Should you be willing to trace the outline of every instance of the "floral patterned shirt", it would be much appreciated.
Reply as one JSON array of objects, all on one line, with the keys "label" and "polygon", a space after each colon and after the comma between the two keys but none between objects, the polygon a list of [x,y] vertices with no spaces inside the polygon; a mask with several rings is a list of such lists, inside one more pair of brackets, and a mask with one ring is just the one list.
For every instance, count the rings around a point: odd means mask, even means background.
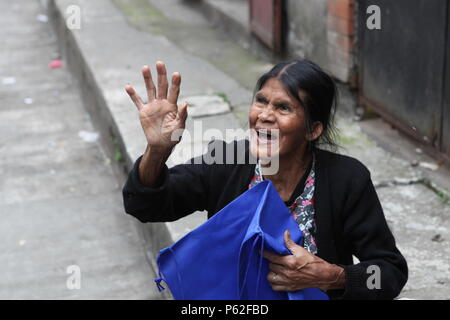
[{"label": "floral patterned shirt", "polygon": [[[313,254],[317,254],[317,246],[314,238],[316,233],[316,227],[314,217],[315,213],[314,208],[315,173],[315,158],[313,155],[313,161],[311,169],[307,178],[303,192],[298,196],[292,205],[288,207],[291,214],[298,224],[301,231],[302,231],[304,239],[303,247],[311,253]],[[263,180],[262,176],[260,172],[259,162],[255,169],[255,173],[249,185],[249,189]]]}]

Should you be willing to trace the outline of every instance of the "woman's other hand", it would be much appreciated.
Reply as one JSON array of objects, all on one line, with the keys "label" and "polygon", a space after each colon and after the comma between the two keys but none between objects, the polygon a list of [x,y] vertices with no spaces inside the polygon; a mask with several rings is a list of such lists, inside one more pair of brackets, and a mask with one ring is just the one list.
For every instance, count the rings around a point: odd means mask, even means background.
[{"label": "woman's other hand", "polygon": [[142,70],[147,93],[148,103],[144,102],[132,86],[127,85],[125,89],[136,106],[139,112],[140,122],[147,140],[148,146],[155,150],[171,150],[181,139],[182,133],[185,127],[185,123],[187,116],[187,108],[188,104],[186,102],[178,107],[177,103],[180,90],[181,76],[178,72],[173,73],[171,83],[170,90],[169,86],[164,62],[158,61],[156,64],[158,84],[156,89],[153,80],[149,66],[144,66]]},{"label": "woman's other hand", "polygon": [[344,269],[336,265],[330,264],[324,260],[312,254],[297,244],[291,239],[288,230],[284,234],[285,245],[292,255],[282,256],[266,251],[264,253],[264,257],[269,260],[269,267],[270,271],[267,278],[274,291],[296,291],[307,288],[318,288],[325,291],[327,290],[344,288],[345,284],[345,278]]}]

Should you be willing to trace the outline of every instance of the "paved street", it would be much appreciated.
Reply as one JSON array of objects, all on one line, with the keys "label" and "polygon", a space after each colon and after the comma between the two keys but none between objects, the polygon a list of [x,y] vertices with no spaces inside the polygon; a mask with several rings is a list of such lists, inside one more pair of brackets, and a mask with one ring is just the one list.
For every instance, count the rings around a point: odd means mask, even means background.
[{"label": "paved street", "polygon": [[[66,67],[49,69],[48,64],[58,56],[56,38],[49,22],[45,22],[44,11],[39,1],[25,1],[13,2],[0,0],[0,37],[2,44],[0,57],[0,220],[0,299],[156,299],[153,273],[148,264],[133,221],[122,212],[121,185],[117,180],[88,114],[83,108],[74,82]],[[80,289],[76,289],[76,283],[74,270],[80,270]]]}]

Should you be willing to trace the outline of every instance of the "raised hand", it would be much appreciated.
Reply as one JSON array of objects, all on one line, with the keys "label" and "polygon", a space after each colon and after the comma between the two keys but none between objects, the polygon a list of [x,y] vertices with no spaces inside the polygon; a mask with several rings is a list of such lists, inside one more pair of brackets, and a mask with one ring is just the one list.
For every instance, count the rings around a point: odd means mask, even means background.
[{"label": "raised hand", "polygon": [[140,122],[147,140],[148,146],[154,149],[171,150],[179,141],[185,127],[185,123],[187,116],[187,108],[188,104],[186,102],[178,107],[177,103],[180,90],[181,76],[178,72],[173,73],[170,89],[169,88],[165,64],[159,60],[156,64],[158,83],[158,87],[156,88],[153,81],[149,66],[143,66],[142,71],[146,87],[148,102],[144,103],[133,87],[128,84],[125,88],[127,92],[139,111]]}]

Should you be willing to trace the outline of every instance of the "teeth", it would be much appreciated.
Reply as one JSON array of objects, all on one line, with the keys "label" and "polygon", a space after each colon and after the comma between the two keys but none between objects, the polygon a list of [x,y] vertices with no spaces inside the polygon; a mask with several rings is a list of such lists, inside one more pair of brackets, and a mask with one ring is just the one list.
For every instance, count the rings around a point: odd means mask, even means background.
[{"label": "teeth", "polygon": [[273,135],[266,130],[257,130],[258,137],[269,140],[272,140],[278,138],[274,135]]},{"label": "teeth", "polygon": [[265,129],[261,130],[256,130],[258,139],[261,143],[273,143],[278,137],[267,132],[267,130],[263,130]]}]

